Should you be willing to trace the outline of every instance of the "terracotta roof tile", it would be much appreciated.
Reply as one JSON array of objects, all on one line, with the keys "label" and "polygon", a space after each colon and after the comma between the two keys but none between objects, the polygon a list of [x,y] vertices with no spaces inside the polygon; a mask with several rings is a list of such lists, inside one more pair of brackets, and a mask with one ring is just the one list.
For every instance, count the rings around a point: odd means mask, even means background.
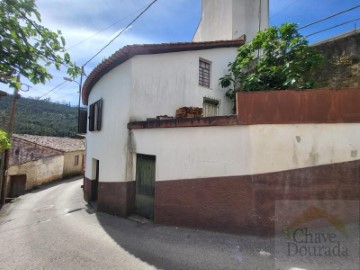
[{"label": "terracotta roof tile", "polygon": [[99,80],[103,76],[114,68],[128,60],[133,57],[137,55],[158,54],[176,52],[198,50],[212,49],[216,48],[237,47],[242,45],[246,42],[241,39],[236,40],[209,41],[205,42],[192,42],[170,43],[157,44],[135,45],[128,45],[117,51],[112,55],[108,58],[102,61],[90,74],[86,80],[84,84],[82,92],[82,96],[83,104],[88,105],[88,98],[92,88]]},{"label": "terracotta roof tile", "polygon": [[64,137],[52,137],[46,136],[26,135],[28,134],[21,135],[17,134],[13,134],[13,137],[19,138],[39,145],[47,147],[64,152],[68,152],[85,150],[85,140],[83,139],[76,139]]}]

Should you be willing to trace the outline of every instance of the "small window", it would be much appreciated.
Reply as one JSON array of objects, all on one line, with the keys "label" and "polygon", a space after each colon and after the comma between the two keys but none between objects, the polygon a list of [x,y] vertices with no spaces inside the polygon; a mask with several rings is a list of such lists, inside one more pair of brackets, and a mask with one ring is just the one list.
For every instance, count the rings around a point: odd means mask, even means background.
[{"label": "small window", "polygon": [[203,100],[203,113],[205,117],[218,116],[218,113],[220,101],[219,100],[214,98],[204,97]]},{"label": "small window", "polygon": [[74,166],[78,166],[79,164],[79,155],[76,155],[75,158],[74,162]]},{"label": "small window", "polygon": [[211,67],[211,63],[208,61],[203,59],[199,59],[199,85],[210,88],[210,81]]},{"label": "small window", "polygon": [[89,112],[89,131],[99,131],[101,130],[102,122],[102,112],[103,100],[101,99],[90,105]]}]

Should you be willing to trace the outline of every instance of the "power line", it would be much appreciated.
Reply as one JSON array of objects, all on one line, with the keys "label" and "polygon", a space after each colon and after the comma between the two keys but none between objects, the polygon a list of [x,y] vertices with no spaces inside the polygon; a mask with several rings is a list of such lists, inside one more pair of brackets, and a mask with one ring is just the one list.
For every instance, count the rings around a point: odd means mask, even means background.
[{"label": "power line", "polygon": [[63,82],[57,85],[53,88],[38,98],[40,99],[47,95],[58,88],[64,84],[68,82],[69,81],[63,81]]},{"label": "power line", "polygon": [[107,30],[113,26],[128,18],[134,14],[146,8],[146,6],[143,7],[133,12],[125,17],[122,18],[116,21],[110,25],[100,30],[94,34],[90,36],[89,37],[84,39],[73,45],[68,48],[66,48],[66,51],[68,51],[76,47],[82,43],[90,39]]},{"label": "power line", "polygon": [[319,33],[327,31],[338,27],[346,24],[360,20],[360,17],[358,17],[358,18],[344,22],[340,24],[338,24],[334,26],[318,31],[313,33],[306,36],[304,37],[309,37]]},{"label": "power line", "polygon": [[320,19],[314,22],[308,24],[302,27],[298,28],[298,30],[301,30],[308,27],[313,25],[324,21],[337,16],[347,12],[351,11],[360,7],[360,5],[356,5],[358,6],[355,6],[345,10],[339,12],[331,15],[327,17]]},{"label": "power line", "polygon": [[109,43],[104,46],[101,50],[92,57],[84,64],[83,63],[83,67],[85,66],[98,55],[106,48],[117,38],[124,32],[135,22],[151,7],[154,3],[158,1],[159,0],[155,0],[149,4],[137,17],[133,20],[123,29],[112,39],[111,39]]},{"label": "power line", "polygon": [[75,94],[77,95],[79,93],[71,93],[64,95],[56,98],[59,99],[72,95],[76,95]]}]

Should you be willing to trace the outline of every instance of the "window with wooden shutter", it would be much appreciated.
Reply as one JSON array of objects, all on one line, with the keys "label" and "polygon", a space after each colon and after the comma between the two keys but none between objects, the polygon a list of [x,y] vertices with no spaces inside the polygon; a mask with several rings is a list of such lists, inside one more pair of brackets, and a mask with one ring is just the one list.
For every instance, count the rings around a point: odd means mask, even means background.
[{"label": "window with wooden shutter", "polygon": [[90,105],[89,110],[89,131],[100,131],[102,126],[102,114],[103,100],[101,99]]}]

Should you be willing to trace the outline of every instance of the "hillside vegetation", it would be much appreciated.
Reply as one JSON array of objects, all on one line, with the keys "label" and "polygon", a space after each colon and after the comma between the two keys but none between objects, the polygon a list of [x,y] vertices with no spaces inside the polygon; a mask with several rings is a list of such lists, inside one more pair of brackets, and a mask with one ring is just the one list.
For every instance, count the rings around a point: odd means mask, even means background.
[{"label": "hillside vegetation", "polygon": [[[77,132],[77,107],[72,107],[69,105],[51,102],[47,100],[41,100],[29,98],[21,98],[17,100],[17,107],[15,119],[14,133],[21,134],[27,134],[49,136],[70,137],[74,137]],[[12,96],[8,95],[0,100],[0,125],[2,125],[4,116],[7,124],[9,118]]]}]

